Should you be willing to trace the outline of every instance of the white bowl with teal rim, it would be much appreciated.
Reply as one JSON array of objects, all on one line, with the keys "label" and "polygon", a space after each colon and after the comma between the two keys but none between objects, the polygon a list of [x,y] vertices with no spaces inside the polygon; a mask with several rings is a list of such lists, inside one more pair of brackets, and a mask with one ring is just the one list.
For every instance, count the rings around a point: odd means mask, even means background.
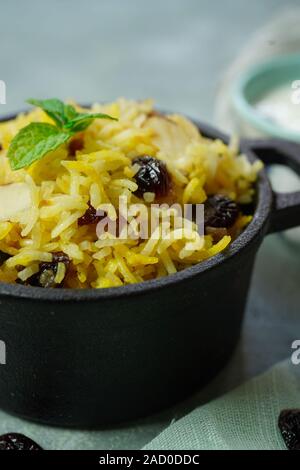
[{"label": "white bowl with teal rim", "polygon": [[[267,116],[258,110],[258,105],[265,97],[282,88],[287,87],[287,99],[290,99],[290,105],[296,107],[291,110],[297,115],[299,109],[299,126],[300,124],[300,105],[292,101],[293,96],[297,93],[300,98],[300,54],[279,56],[251,68],[242,75],[233,86],[232,93],[233,105],[240,119],[249,127],[255,130],[258,135],[266,135],[300,142],[300,131],[295,130],[281,124],[271,116]],[[298,92],[296,87],[297,83],[299,86]]]},{"label": "white bowl with teal rim", "polygon": [[[241,135],[279,138],[286,139],[300,143],[300,104],[293,103],[292,98],[292,94],[297,92],[297,88],[292,86],[295,83],[299,85],[298,94],[300,99],[300,54],[294,54],[292,55],[278,56],[270,60],[257,65],[245,72],[234,84],[232,90],[232,98],[234,107],[238,117],[237,124]],[[259,110],[259,105],[267,96],[271,100],[276,90],[286,89],[286,94],[282,95],[286,101],[290,99],[289,106],[293,106],[292,111],[294,116],[299,116],[299,132],[279,123],[278,120],[273,118],[271,113],[267,116]],[[300,180],[298,176],[289,169],[279,166],[271,167],[270,176],[274,188],[279,192],[284,192],[300,190]],[[300,244],[300,230],[297,228],[288,231],[285,235],[285,239]]]}]

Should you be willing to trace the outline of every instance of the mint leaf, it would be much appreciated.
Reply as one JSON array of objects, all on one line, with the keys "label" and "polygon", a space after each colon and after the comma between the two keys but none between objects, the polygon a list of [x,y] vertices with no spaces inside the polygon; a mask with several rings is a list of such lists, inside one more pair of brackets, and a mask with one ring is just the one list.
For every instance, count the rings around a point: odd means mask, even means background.
[{"label": "mint leaf", "polygon": [[50,124],[44,123],[32,123],[21,129],[17,135],[13,139],[10,145],[7,155],[12,169],[17,170],[28,166],[48,153],[54,150],[64,143],[73,135],[72,132],[63,131]]},{"label": "mint leaf", "polygon": [[66,104],[68,105],[64,105],[64,110],[65,122],[67,123],[71,120],[75,118],[75,117],[79,115],[79,114],[73,106]]},{"label": "mint leaf", "polygon": [[42,100],[30,99],[26,101],[33,105],[41,108],[54,120],[58,127],[68,129],[77,132],[85,130],[93,119],[98,118],[109,119],[116,120],[116,119],[106,114],[100,113],[81,113],[77,112],[75,108],[71,105],[65,104],[58,99],[54,98],[55,99],[50,99]]},{"label": "mint leaf", "polygon": [[[58,126],[58,127],[62,128],[67,121],[68,120],[65,116],[65,106],[63,102],[59,100],[54,98],[54,99],[39,100],[35,99],[30,99],[26,101],[34,106],[42,108],[49,116],[49,117],[53,119]],[[76,113],[75,109],[73,108],[75,112]]]},{"label": "mint leaf", "polygon": [[117,119],[109,115],[101,113],[78,113],[76,117],[75,117],[71,120],[65,125],[65,128],[72,130],[73,132],[77,132],[85,130],[88,127],[92,120],[98,118],[114,120],[118,120]]}]

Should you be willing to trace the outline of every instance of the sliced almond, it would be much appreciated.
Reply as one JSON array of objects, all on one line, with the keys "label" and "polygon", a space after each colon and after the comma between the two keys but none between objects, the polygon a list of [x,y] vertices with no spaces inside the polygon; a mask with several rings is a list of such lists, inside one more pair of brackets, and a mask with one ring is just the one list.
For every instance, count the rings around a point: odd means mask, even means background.
[{"label": "sliced almond", "polygon": [[200,140],[201,138],[199,131],[190,121],[183,117],[175,115],[166,117],[162,115],[151,115],[145,122],[144,127],[150,128],[155,132],[154,143],[169,159],[176,160],[181,158],[184,156],[186,148],[190,143],[196,140]]},{"label": "sliced almond", "polygon": [[0,186],[0,221],[9,221],[19,213],[24,211],[30,209],[32,202],[31,191],[29,185],[26,183],[19,182],[21,183],[13,183],[5,185]]},{"label": "sliced almond", "polygon": [[181,115],[174,114],[167,117],[172,121],[175,122],[189,138],[192,141],[198,141],[202,139],[202,137],[198,128],[192,121]]}]

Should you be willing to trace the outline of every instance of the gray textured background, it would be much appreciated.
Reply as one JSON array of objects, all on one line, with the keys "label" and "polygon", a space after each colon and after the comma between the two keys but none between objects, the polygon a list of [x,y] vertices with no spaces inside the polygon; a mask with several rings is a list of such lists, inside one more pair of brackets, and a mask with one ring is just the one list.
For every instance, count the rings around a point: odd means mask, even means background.
[{"label": "gray textured background", "polygon": [[[23,108],[26,97],[70,97],[84,102],[113,99],[121,95],[134,98],[153,97],[161,107],[178,110],[212,122],[215,94],[223,73],[253,32],[264,24],[279,9],[288,5],[299,5],[299,0],[221,0],[153,0],[149,2],[138,0],[106,0],[102,1],[56,0],[49,2],[33,0],[19,1],[11,0],[0,3],[0,78],[7,82],[7,106],[0,106],[1,114]],[[221,393],[289,355],[292,341],[300,337],[299,292],[300,265],[299,258],[300,245],[291,247],[279,236],[270,236],[264,243],[258,256],[242,339],[237,352],[225,371],[203,392],[178,408],[139,423],[89,434],[48,429],[25,423],[0,413],[0,431],[24,431],[35,437],[47,448],[138,448],[144,445],[173,419],[188,409]],[[229,306],[220,306],[220,314],[230,315]]]},{"label": "gray textured background", "polygon": [[223,71],[234,58],[254,30],[261,26],[279,9],[290,4],[299,5],[299,0],[190,0],[53,0],[49,1],[37,0],[2,0],[0,4],[0,64],[1,78],[7,82],[8,90],[7,111],[20,108],[27,97],[57,96],[62,98],[71,97],[84,101],[113,99],[121,95],[135,98],[154,97],[161,106],[180,110],[210,120],[212,120],[215,92]]}]

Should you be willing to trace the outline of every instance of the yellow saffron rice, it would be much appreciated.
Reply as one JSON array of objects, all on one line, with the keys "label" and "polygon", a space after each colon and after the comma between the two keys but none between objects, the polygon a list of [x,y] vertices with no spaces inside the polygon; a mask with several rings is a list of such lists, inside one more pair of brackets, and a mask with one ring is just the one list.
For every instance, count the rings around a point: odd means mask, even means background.
[{"label": "yellow saffron rice", "polygon": [[241,213],[233,227],[217,240],[210,234],[201,237],[192,221],[185,230],[175,227],[175,217],[172,224],[166,224],[161,220],[155,232],[146,239],[130,237],[126,239],[106,233],[102,237],[97,237],[95,224],[80,225],[77,220],[85,214],[89,203],[97,210],[111,205],[109,217],[114,221],[118,216],[119,198],[124,195],[128,204],[143,203],[147,212],[152,202],[156,202],[154,193],[145,193],[143,198],[138,198],[134,193],[137,188],[134,176],[138,168],[131,161],[137,156],[150,155],[164,161],[172,180],[172,191],[167,203],[192,204],[203,204],[209,195],[222,194],[239,203],[248,203],[252,201],[254,190],[253,185],[262,166],[260,162],[250,163],[244,155],[239,155],[235,141],[228,146],[219,140],[210,140],[202,136],[192,123],[180,115],[164,117],[154,112],[152,100],[138,102],[121,99],[106,105],[95,104],[90,110],[94,112],[103,112],[116,117],[118,121],[95,119],[85,131],[74,136],[73,142],[65,144],[26,169],[12,171],[6,156],[11,140],[21,128],[32,122],[53,122],[42,110],[36,109],[13,120],[0,124],[0,186],[21,182],[26,187],[31,201],[28,208],[0,221],[0,250],[11,256],[0,266],[0,282],[24,282],[39,271],[40,263],[52,261],[52,253],[61,252],[67,254],[71,262],[67,272],[64,263],[58,263],[55,282],[69,288],[97,288],[114,287],[156,278],[176,272],[222,252],[252,218]]}]

